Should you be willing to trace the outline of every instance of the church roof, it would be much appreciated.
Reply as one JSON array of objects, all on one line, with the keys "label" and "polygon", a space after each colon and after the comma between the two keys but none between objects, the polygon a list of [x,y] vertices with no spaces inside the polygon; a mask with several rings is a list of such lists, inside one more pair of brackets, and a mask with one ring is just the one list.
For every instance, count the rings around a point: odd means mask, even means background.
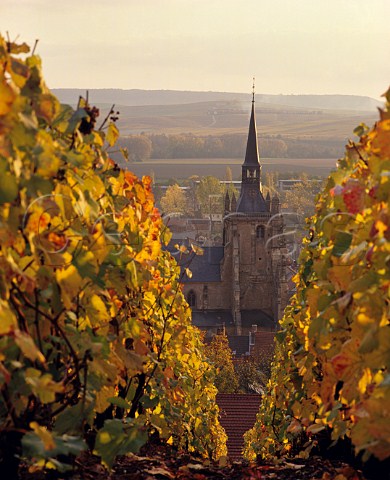
[{"label": "church roof", "polygon": [[[193,324],[200,328],[210,328],[220,326],[223,324],[227,327],[234,324],[231,310],[220,310],[215,309],[211,310],[193,310],[192,315]],[[253,325],[257,325],[259,327],[267,329],[273,329],[275,325],[273,320],[271,317],[261,310],[241,310],[241,324],[243,328],[250,329]]]},{"label": "church roof", "polygon": [[242,168],[242,174],[241,193],[237,205],[236,212],[248,214],[268,212],[269,209],[260,190],[261,178],[261,167],[259,162],[259,158],[257,136],[257,132],[255,116],[255,111],[254,92],[253,94],[252,107],[248,135],[245,159]]},{"label": "church roof", "polygon": [[[221,246],[215,246],[211,247],[202,247],[203,255],[195,255],[195,253],[191,253],[182,256],[180,261],[176,255],[177,262],[183,268],[181,269],[187,268],[192,272],[192,276],[190,279],[185,273],[183,276],[182,283],[205,282],[217,282],[221,281],[220,266],[224,253],[224,248]],[[174,248],[169,248],[172,254],[174,252]]]},{"label": "church roof", "polygon": [[245,355],[249,355],[250,350],[249,339],[249,335],[228,335],[228,340],[229,346],[232,351],[236,356],[237,357],[243,356]]},{"label": "church roof", "polygon": [[192,320],[193,324],[199,328],[207,328],[220,327],[224,324],[226,326],[233,325],[233,318],[231,310],[192,310]]},{"label": "church roof", "polygon": [[242,192],[237,205],[236,212],[240,213],[249,214],[263,213],[268,211],[265,201],[260,191],[256,191],[255,195],[251,195],[247,192],[245,188],[242,188]]},{"label": "church roof", "polygon": [[244,165],[259,165],[259,158],[257,136],[257,129],[256,125],[255,116],[254,101],[252,101],[252,107],[249,128],[245,158]]}]

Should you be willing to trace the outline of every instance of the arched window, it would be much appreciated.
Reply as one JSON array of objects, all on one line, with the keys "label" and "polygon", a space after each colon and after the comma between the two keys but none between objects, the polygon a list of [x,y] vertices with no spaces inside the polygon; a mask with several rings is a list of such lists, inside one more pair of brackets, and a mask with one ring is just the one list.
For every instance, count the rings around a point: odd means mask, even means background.
[{"label": "arched window", "polygon": [[265,227],[262,225],[261,225],[257,227],[256,232],[256,236],[259,240],[260,239],[265,237]]},{"label": "arched window", "polygon": [[196,307],[196,293],[192,290],[190,290],[187,297],[187,301],[190,307]]}]

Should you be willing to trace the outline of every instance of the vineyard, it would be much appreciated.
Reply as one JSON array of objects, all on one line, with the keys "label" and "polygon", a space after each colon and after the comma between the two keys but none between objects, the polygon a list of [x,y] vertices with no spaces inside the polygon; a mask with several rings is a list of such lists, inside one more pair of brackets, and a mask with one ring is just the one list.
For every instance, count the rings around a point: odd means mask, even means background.
[{"label": "vineyard", "polygon": [[390,282],[390,213],[389,209],[390,181],[390,90],[386,93],[387,107],[372,130],[362,124],[354,131],[360,138],[360,142],[347,144],[345,157],[339,161],[337,170],[330,174],[326,186],[317,199],[316,213],[309,221],[310,232],[301,254],[299,272],[295,278],[296,292],[280,324],[281,328],[277,335],[277,349],[267,394],[263,400],[254,428],[246,434],[246,456],[252,459],[256,457],[269,458],[291,455],[306,458],[313,453],[350,446],[356,456],[363,462],[373,457],[382,462],[390,457],[390,306],[389,302]]},{"label": "vineyard", "polygon": [[[119,134],[113,109],[101,120],[98,110],[81,97],[76,109],[60,104],[44,83],[40,58],[25,44],[15,44],[0,37],[0,469],[5,478],[16,478],[21,464],[31,476],[47,469],[64,475],[73,470],[76,458],[88,453],[109,469],[122,456],[150,445],[203,458],[191,477],[186,463],[181,478],[210,478],[198,472],[215,459],[226,467],[226,435],[219,422],[215,368],[208,358],[198,330],[192,326],[190,309],[182,293],[180,268],[165,248],[171,236],[155,207],[150,177],[139,179],[110,159],[108,151],[115,150]],[[316,213],[310,220],[296,280],[296,293],[281,320],[271,377],[254,427],[246,435],[245,457],[250,460],[273,460],[288,457],[308,459],[311,475],[317,467],[311,456],[347,443],[362,463],[374,457],[382,463],[390,458],[390,269],[390,89],[386,107],[372,130],[362,124],[355,132],[361,141],[350,144],[317,200]],[[266,478],[255,465],[240,474],[242,466],[229,466],[241,478]],[[277,474],[268,465],[263,471]],[[193,253],[202,253],[193,245]],[[137,457],[141,464],[146,457]]]},{"label": "vineyard", "polygon": [[42,77],[40,58],[25,44],[18,45],[0,38],[0,220],[1,240],[0,263],[0,459],[2,473],[8,472],[7,478],[15,478],[20,459],[28,463],[31,472],[44,468],[66,471],[81,452],[88,449],[100,456],[104,465],[111,467],[117,455],[133,452],[152,439],[211,458],[226,454],[225,435],[218,421],[218,408],[215,402],[214,369],[206,359],[198,332],[191,324],[190,310],[180,290],[180,271],[170,254],[162,249],[170,238],[154,205],[149,176],[140,180],[133,174],[122,170],[108,157],[107,150],[115,144],[118,134],[114,115],[108,115],[97,129],[98,111],[81,98],[77,110],[60,104],[47,88]]}]

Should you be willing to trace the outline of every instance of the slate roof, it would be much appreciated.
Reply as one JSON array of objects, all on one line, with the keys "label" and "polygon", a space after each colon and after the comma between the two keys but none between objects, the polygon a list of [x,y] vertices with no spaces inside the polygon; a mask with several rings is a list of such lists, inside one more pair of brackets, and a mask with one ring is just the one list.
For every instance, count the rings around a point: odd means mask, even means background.
[{"label": "slate roof", "polygon": [[[231,310],[192,310],[192,318],[193,324],[200,328],[220,326],[223,324],[227,326],[233,325],[233,318]],[[273,329],[274,327],[274,320],[264,312],[260,310],[241,310],[241,321],[242,327],[250,329],[254,324],[262,328]]]},{"label": "slate roof", "polygon": [[238,460],[242,458],[242,452],[244,444],[243,436],[246,431],[253,427],[259,409],[261,397],[255,394],[218,394],[216,398],[217,404],[220,409],[220,423],[224,428],[228,437],[227,445],[228,455],[231,460]]},{"label": "slate roof", "polygon": [[247,184],[243,184],[241,192],[237,205],[237,213],[253,214],[256,213],[263,213],[268,211],[265,201],[260,190],[254,190],[250,188],[249,189]]},{"label": "slate roof", "polygon": [[253,324],[263,328],[272,329],[275,327],[275,323],[272,317],[271,317],[264,312],[260,310],[241,310],[241,324],[243,328],[251,328]]},{"label": "slate roof", "polygon": [[228,335],[228,340],[230,348],[234,354],[238,357],[239,356],[243,356],[249,354],[250,349],[249,344],[249,335]]},{"label": "slate roof", "polygon": [[188,255],[183,255],[181,259],[182,260],[177,262],[184,268],[188,267],[192,273],[192,277],[190,278],[186,275],[183,276],[183,283],[204,282],[220,282],[221,280],[220,265],[223,258],[224,252],[223,246],[214,246],[212,247],[202,247],[203,251],[203,255],[195,255],[193,252]]},{"label": "slate roof", "polygon": [[225,326],[233,325],[233,319],[232,314],[230,310],[192,310],[192,321],[194,325],[200,328],[210,328],[218,326],[225,324]]},{"label": "slate roof", "polygon": [[[246,213],[246,214],[267,212],[268,211],[266,203],[260,191],[260,179],[261,169],[259,159],[256,122],[255,117],[254,101],[253,99],[248,135],[245,159],[242,168],[242,181],[240,197],[237,203],[236,211],[239,213]],[[257,174],[257,179],[255,183],[249,182],[244,176],[244,172],[248,167],[252,170],[254,169]]]},{"label": "slate roof", "polygon": [[246,152],[245,158],[244,165],[255,165],[255,166],[259,165],[259,158],[257,138],[257,131],[255,117],[254,100],[252,103],[251,115],[248,134]]}]

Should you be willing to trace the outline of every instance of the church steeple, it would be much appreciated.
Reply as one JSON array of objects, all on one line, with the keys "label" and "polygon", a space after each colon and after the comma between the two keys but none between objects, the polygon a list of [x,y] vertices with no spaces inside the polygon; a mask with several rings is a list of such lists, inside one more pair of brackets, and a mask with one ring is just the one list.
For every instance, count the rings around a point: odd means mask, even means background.
[{"label": "church steeple", "polygon": [[255,90],[254,79],[253,79],[252,102],[251,116],[250,119],[249,128],[245,158],[244,165],[259,165],[259,159],[257,139],[257,131],[255,117]]},{"label": "church steeple", "polygon": [[261,166],[259,160],[257,137],[257,132],[255,116],[255,97],[254,84],[253,82],[252,101],[252,106],[247,143],[245,158],[242,168],[242,175],[241,192],[237,207],[237,212],[244,213],[253,213],[266,212],[267,210],[266,203],[260,190],[261,180]]}]

